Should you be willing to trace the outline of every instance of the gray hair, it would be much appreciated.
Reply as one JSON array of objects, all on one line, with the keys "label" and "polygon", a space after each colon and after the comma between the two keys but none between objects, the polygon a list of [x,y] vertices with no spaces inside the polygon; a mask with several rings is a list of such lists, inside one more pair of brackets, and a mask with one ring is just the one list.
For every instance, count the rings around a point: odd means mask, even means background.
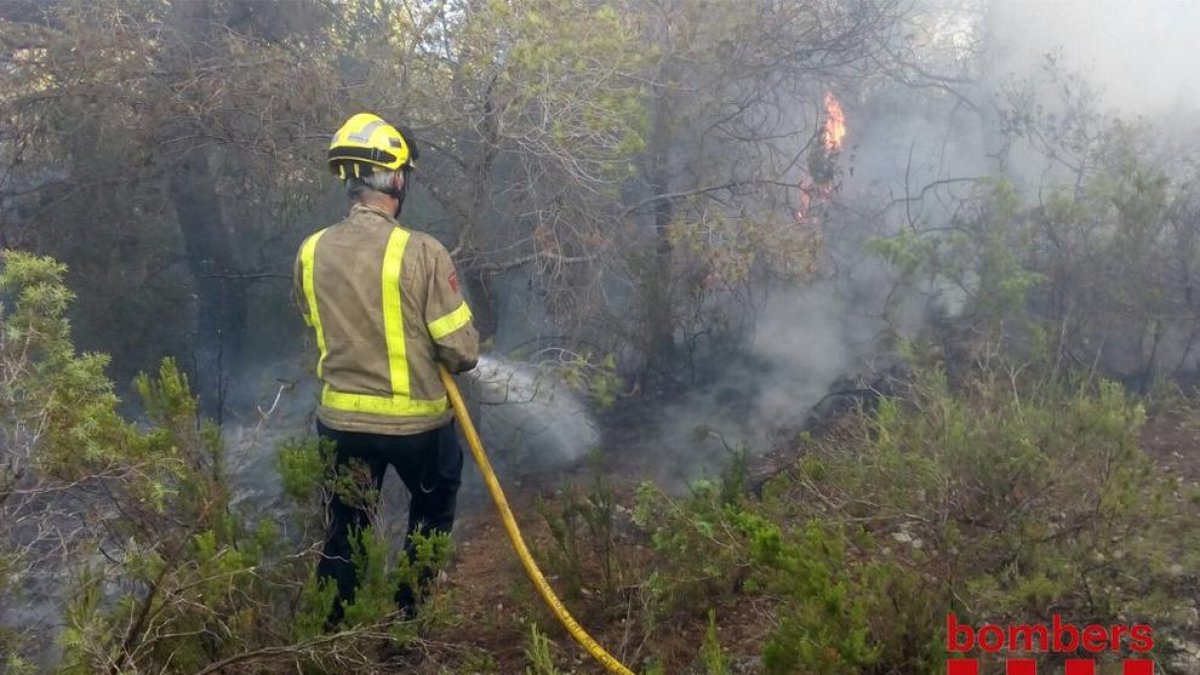
[{"label": "gray hair", "polygon": [[347,177],[344,183],[348,197],[353,200],[360,200],[370,192],[387,193],[391,188],[394,178],[400,172],[383,170],[376,170],[362,178],[351,175]]}]

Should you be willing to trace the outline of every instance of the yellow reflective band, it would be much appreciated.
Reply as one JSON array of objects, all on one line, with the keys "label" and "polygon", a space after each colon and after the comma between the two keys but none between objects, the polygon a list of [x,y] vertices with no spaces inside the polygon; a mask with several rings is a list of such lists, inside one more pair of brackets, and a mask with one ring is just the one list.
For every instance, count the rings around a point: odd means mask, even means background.
[{"label": "yellow reflective band", "polygon": [[448,411],[448,402],[445,397],[434,400],[414,400],[405,396],[395,395],[391,397],[366,395],[335,391],[326,384],[322,393],[322,404],[329,408],[342,411],[395,416],[432,416]]},{"label": "yellow reflective band", "polygon": [[318,308],[314,282],[315,252],[317,243],[326,230],[321,230],[306,239],[301,249],[302,284],[308,309],[305,321],[314,328],[319,354],[319,358],[317,366],[317,377],[321,378],[323,365],[327,352],[325,338]]},{"label": "yellow reflective band", "polygon": [[[397,227],[391,233],[384,255],[381,275],[383,315],[392,391],[392,396],[383,396],[336,391],[325,382],[321,397],[322,405],[334,410],[392,416],[431,416],[443,413],[450,408],[446,397],[433,400],[415,400],[410,398],[409,375],[406,357],[400,284],[404,251],[410,234]],[[311,236],[302,246],[301,257],[303,287],[320,354],[317,370],[320,379],[327,352],[325,337],[318,310],[314,279],[316,244],[325,229]]]},{"label": "yellow reflective band", "polygon": [[472,318],[471,312],[465,300],[457,309],[428,324],[428,329],[432,338],[438,340],[454,332],[468,324]]},{"label": "yellow reflective band", "polygon": [[384,255],[382,270],[382,304],[392,392],[393,396],[408,397],[410,392],[403,319],[400,283],[404,252],[410,234],[402,228],[393,228]]}]

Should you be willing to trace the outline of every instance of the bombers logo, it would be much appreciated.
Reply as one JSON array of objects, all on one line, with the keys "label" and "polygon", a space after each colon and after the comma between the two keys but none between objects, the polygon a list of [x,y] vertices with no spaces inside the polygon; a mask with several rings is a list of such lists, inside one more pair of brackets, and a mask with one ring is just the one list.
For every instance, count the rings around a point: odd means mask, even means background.
[{"label": "bombers logo", "polygon": [[[954,613],[947,614],[947,651],[953,656],[947,660],[947,675],[979,675],[979,659],[952,657],[976,649],[987,654],[1006,652],[1075,654],[1081,651],[1096,653],[1109,652],[1120,653],[1125,646],[1134,653],[1143,654],[1152,650],[1154,645],[1152,627],[1142,624],[1105,626],[1096,623],[1081,627],[1063,622],[1060,615],[1054,614],[1050,625],[1012,625],[984,624],[977,629],[960,622]],[[1037,675],[1037,662],[1029,658],[1010,658],[1005,661],[1005,675]],[[1073,658],[1065,660],[1065,675],[1096,675],[1096,663],[1093,659]],[[1155,669],[1151,659],[1124,659],[1123,675],[1153,675]]]}]

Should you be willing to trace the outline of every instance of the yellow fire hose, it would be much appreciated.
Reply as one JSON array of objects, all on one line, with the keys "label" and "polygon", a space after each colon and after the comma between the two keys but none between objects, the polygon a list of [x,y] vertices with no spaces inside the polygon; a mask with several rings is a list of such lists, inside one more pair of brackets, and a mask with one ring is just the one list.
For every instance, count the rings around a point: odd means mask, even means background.
[{"label": "yellow fire hose", "polygon": [[625,675],[634,674],[596,642],[574,619],[548,584],[524,542],[515,519],[492,467],[454,379],[444,367],[439,364],[439,373],[462,428],[471,451],[497,507],[510,540],[529,578],[545,602],[574,639],[610,672]]}]

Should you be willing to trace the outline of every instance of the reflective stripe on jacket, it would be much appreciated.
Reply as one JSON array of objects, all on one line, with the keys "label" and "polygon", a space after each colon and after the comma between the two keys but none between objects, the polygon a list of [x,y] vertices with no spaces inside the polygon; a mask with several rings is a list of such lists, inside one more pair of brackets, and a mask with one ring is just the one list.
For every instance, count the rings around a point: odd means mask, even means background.
[{"label": "reflective stripe on jacket", "polygon": [[317,417],[327,426],[340,430],[403,435],[419,433],[444,425],[452,415],[435,366],[440,360],[454,373],[472,369],[478,360],[479,341],[470,310],[461,294],[452,260],[444,247],[431,236],[400,227],[390,215],[374,207],[356,203],[346,219],[305,239],[295,262],[294,293],[306,321],[314,330],[319,354],[316,370],[323,387]]}]

